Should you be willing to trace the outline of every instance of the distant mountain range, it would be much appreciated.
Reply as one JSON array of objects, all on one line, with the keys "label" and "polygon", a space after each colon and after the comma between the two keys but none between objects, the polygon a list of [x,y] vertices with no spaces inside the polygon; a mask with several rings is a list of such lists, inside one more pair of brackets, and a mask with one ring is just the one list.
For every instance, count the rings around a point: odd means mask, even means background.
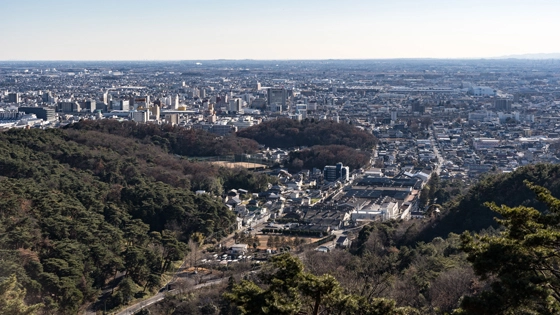
[{"label": "distant mountain range", "polygon": [[533,54],[521,54],[502,56],[494,58],[492,59],[530,59],[534,60],[553,59],[560,59],[560,53],[537,53]]}]

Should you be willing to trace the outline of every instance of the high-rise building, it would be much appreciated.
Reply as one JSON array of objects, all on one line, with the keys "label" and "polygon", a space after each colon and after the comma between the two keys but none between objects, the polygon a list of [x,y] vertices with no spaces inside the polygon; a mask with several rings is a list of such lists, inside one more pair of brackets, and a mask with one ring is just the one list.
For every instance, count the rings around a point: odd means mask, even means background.
[{"label": "high-rise building", "polygon": [[350,172],[348,166],[342,166],[344,165],[340,162],[333,166],[325,166],[323,173],[325,181],[332,182],[339,180],[343,182],[347,182],[349,179]]},{"label": "high-rise building", "polygon": [[417,112],[421,114],[423,114],[425,111],[425,106],[421,104],[418,100],[414,100],[411,106],[412,113],[413,112]]},{"label": "high-rise building", "polygon": [[52,93],[47,91],[48,92],[43,93],[41,97],[43,103],[52,103],[54,100],[53,96],[52,98]]},{"label": "high-rise building", "polygon": [[288,110],[287,105],[287,93],[286,89],[282,87],[283,88],[272,88],[268,89],[268,105],[272,107],[273,103],[281,106],[284,111]]},{"label": "high-rise building", "polygon": [[19,93],[9,93],[8,96],[8,103],[19,103],[21,102],[21,98]]},{"label": "high-rise building", "polygon": [[92,100],[89,100],[84,102],[82,107],[88,112],[94,113],[93,112],[97,109],[96,105],[96,101]]},{"label": "high-rise building", "polygon": [[250,106],[252,98],[254,98],[252,94],[248,93],[247,93],[243,95],[243,100],[248,104],[246,105]]},{"label": "high-rise building", "polygon": [[149,108],[150,116],[153,116],[153,119],[159,122],[160,120],[161,113],[161,109],[159,105],[156,105]]},{"label": "high-rise building", "polygon": [[46,121],[54,121],[55,119],[55,110],[51,108],[35,107],[20,107],[19,106],[18,111],[27,114],[35,114],[37,117]]},{"label": "high-rise building", "polygon": [[172,103],[171,107],[174,109],[178,109],[179,105],[179,96],[177,93],[172,99]]},{"label": "high-rise building", "polygon": [[79,103],[75,101],[62,101],[64,102],[59,102],[57,107],[58,109],[58,111],[67,113],[74,112],[79,112],[81,111],[81,107]]},{"label": "high-rise building", "polygon": [[112,110],[116,110],[129,111],[130,109],[130,104],[129,100],[112,100],[111,103],[111,108]]},{"label": "high-rise building", "polygon": [[132,120],[136,122],[140,122],[143,123],[147,122],[148,118],[148,116],[147,111],[143,110],[144,111],[133,111],[132,114]]},{"label": "high-rise building", "polygon": [[140,96],[133,99],[133,108],[136,109],[140,108],[143,109],[147,109],[150,105],[150,97],[148,96]]},{"label": "high-rise building", "polygon": [[243,100],[240,98],[234,98],[229,101],[229,106],[228,111],[231,113],[237,113],[241,112],[242,108]]},{"label": "high-rise building", "polygon": [[511,100],[502,98],[499,98],[494,101],[494,103],[495,109],[498,111],[511,111],[512,107],[512,103]]},{"label": "high-rise building", "polygon": [[166,113],[165,118],[166,123],[174,125],[177,125],[179,122],[179,115],[177,114],[167,114]]}]

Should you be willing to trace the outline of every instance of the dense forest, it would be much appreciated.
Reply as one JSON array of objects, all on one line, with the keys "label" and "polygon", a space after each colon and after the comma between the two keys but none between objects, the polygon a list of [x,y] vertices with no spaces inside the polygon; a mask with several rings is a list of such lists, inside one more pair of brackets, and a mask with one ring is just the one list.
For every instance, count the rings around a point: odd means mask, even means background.
[{"label": "dense forest", "polygon": [[252,153],[256,151],[259,145],[256,142],[246,138],[240,138],[233,135],[222,137],[200,130],[188,129],[181,127],[168,125],[146,124],[140,124],[130,121],[122,122],[106,119],[108,120],[83,120],[78,123],[69,125],[67,128],[82,130],[97,131],[129,138],[134,138],[139,140],[143,143],[149,143],[157,145],[161,147],[170,153],[186,156],[194,157],[231,155],[235,154]]},{"label": "dense forest", "polygon": [[[264,175],[250,173],[241,169],[223,169],[204,163],[193,163],[169,154],[160,146],[143,140],[99,131],[69,128],[64,130],[11,130],[0,134],[0,280],[15,274],[18,282],[27,290],[27,303],[41,303],[46,314],[76,314],[81,307],[97,298],[101,288],[118,275],[126,275],[108,302],[108,308],[127,301],[135,291],[158,289],[161,277],[170,267],[172,262],[183,258],[187,250],[186,242],[196,235],[199,242],[203,238],[218,239],[227,234],[235,220],[235,215],[224,206],[222,201],[209,194],[195,195],[192,190],[203,189],[220,195],[224,188],[243,188],[257,191],[267,187],[268,178]],[[124,124],[136,135],[136,125]]]},{"label": "dense forest", "polygon": [[285,118],[264,122],[258,125],[242,130],[237,133],[239,137],[252,139],[263,145],[272,148],[288,148],[302,146],[329,145],[344,145],[353,148],[365,150],[373,148],[377,143],[376,137],[367,132],[348,124],[325,120],[318,121],[310,120],[305,120],[301,122],[290,119]]},{"label": "dense forest", "polygon": [[339,162],[342,162],[345,166],[349,166],[353,170],[366,166],[370,162],[371,154],[367,152],[361,151],[342,145],[328,145],[326,146],[314,146],[310,148],[290,152],[289,158],[287,162],[288,170],[296,172],[305,169],[310,169],[317,168],[322,170],[327,165],[334,165]]},{"label": "dense forest", "polygon": [[475,232],[491,227],[496,228],[500,225],[493,219],[500,216],[485,206],[485,202],[494,202],[499,205],[506,205],[511,207],[519,205],[535,207],[540,210],[545,210],[545,204],[536,200],[533,192],[524,184],[525,180],[548,189],[556,196],[560,196],[560,165],[544,164],[524,166],[513,172],[487,176],[483,178],[476,184],[466,191],[464,195],[455,196],[442,210],[441,214],[433,219],[419,235],[418,240],[429,241],[435,237],[444,237],[452,232],[459,234],[466,230]]}]

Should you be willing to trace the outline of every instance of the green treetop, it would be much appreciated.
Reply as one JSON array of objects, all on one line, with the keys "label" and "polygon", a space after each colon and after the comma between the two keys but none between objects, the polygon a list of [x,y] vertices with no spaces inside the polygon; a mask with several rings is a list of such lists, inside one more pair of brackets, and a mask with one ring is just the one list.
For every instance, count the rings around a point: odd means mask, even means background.
[{"label": "green treetop", "polygon": [[0,283],[0,314],[21,315],[31,315],[36,314],[37,310],[43,306],[39,304],[27,306],[24,301],[26,293],[26,290],[18,287],[17,280],[15,275],[11,275],[11,276],[1,282]]},{"label": "green treetop", "polygon": [[537,195],[537,199],[547,205],[548,210],[541,212],[531,207],[521,206],[514,207],[498,206],[493,203],[485,204],[504,218],[497,221],[505,227],[505,231],[496,236],[472,236],[465,232],[462,237],[463,248],[468,254],[468,259],[472,262],[475,272],[484,279],[492,280],[491,288],[473,297],[465,297],[457,314],[560,314],[560,308],[560,200],[552,196],[549,190],[525,181],[526,185]]},{"label": "green treetop", "polygon": [[237,305],[239,311],[243,314],[306,314],[377,315],[419,314],[414,310],[409,308],[398,308],[394,301],[374,298],[370,300],[357,295],[345,294],[343,289],[335,278],[330,275],[317,276],[303,271],[303,265],[299,259],[289,254],[282,254],[272,258],[269,269],[260,274],[261,286],[251,281],[245,280],[238,284],[233,285],[232,291],[225,294],[225,298]]}]

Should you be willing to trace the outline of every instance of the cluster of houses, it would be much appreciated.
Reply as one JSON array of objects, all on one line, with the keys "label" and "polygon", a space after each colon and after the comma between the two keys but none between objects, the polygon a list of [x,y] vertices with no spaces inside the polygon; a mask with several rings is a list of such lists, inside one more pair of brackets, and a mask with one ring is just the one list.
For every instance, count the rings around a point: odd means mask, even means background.
[{"label": "cluster of houses", "polygon": [[287,222],[297,222],[286,228],[291,235],[312,236],[325,236],[333,231],[362,225],[372,221],[407,220],[418,215],[418,197],[423,186],[429,179],[432,172],[428,170],[411,170],[401,173],[394,177],[386,177],[378,168],[367,171],[355,172],[348,183],[334,182],[325,182],[319,172],[306,171],[293,175],[283,171],[276,172],[280,179],[276,185],[271,185],[265,192],[249,194],[246,190],[241,189],[229,191],[224,201],[238,216],[239,228],[252,226],[272,220]]}]

